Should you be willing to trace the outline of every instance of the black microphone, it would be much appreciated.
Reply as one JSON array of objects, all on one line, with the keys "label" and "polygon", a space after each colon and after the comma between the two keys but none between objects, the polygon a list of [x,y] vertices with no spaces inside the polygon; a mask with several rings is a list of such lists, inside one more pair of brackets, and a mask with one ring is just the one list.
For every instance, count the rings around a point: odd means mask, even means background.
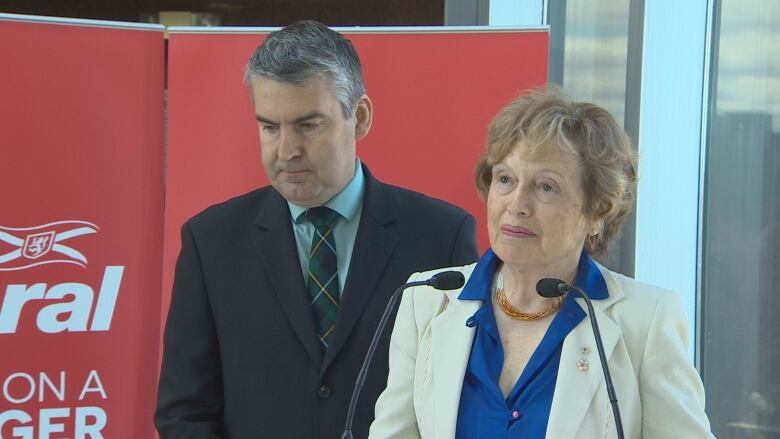
[{"label": "black microphone", "polygon": [[427,281],[429,286],[439,290],[452,290],[460,288],[465,284],[465,279],[463,274],[458,271],[447,271],[441,272],[433,276]]},{"label": "black microphone", "polygon": [[571,286],[559,279],[549,278],[539,280],[536,286],[537,292],[542,296],[548,298],[553,298],[562,296],[572,291],[576,293],[583,298],[587,306],[592,328],[595,338],[600,361],[605,378],[606,388],[612,408],[618,439],[624,439],[624,434],[617,399],[609,370],[597,321],[592,305],[591,301],[585,292],[581,289],[575,286]]},{"label": "black microphone", "polygon": [[375,331],[362,366],[359,372],[350,402],[349,408],[347,414],[346,424],[342,439],[353,439],[352,427],[354,415],[359,397],[360,392],[365,382],[370,363],[375,351],[382,333],[386,325],[392,310],[401,294],[405,289],[416,286],[427,285],[439,290],[451,290],[461,288],[465,283],[464,275],[460,272],[456,271],[444,271],[436,274],[429,279],[422,281],[416,281],[407,283],[396,289],[390,299]]}]

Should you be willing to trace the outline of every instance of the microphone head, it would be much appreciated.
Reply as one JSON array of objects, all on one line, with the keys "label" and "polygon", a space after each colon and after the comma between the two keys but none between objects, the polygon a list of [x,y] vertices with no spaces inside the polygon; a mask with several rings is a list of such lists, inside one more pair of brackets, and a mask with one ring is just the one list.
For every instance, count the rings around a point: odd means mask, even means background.
[{"label": "microphone head", "polygon": [[452,290],[460,288],[465,284],[465,279],[463,274],[458,271],[444,271],[436,274],[428,281],[429,285],[438,290]]},{"label": "microphone head", "polygon": [[568,289],[568,285],[563,281],[559,279],[551,278],[543,278],[537,282],[536,289],[538,294],[544,297],[549,298],[553,298],[561,296],[566,294]]}]

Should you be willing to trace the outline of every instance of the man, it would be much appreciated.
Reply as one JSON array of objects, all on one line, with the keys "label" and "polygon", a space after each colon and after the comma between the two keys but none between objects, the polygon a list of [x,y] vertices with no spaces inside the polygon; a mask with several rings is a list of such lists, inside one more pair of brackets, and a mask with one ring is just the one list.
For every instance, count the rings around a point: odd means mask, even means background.
[{"label": "man", "polygon": [[[171,306],[165,331],[164,352],[155,422],[162,438],[339,438],[342,432],[353,387],[374,330],[392,292],[414,271],[469,263],[477,259],[474,218],[456,206],[377,181],[356,156],[356,142],[368,134],[372,119],[372,104],[364,89],[359,59],[349,40],[319,23],[305,20],[270,34],[249,60],[246,77],[251,89],[261,138],[263,168],[272,184],[210,208],[188,221],[182,228],[182,248],[176,269]],[[366,437],[377,397],[386,385],[389,330],[379,347],[360,400],[353,431],[356,437]]]}]

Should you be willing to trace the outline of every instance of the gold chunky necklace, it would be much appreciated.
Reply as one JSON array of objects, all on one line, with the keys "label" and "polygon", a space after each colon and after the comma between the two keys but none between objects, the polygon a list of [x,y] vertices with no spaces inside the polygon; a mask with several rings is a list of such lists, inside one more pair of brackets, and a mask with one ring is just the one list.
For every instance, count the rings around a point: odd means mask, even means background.
[{"label": "gold chunky necklace", "polygon": [[495,301],[503,312],[512,319],[517,320],[529,321],[538,320],[548,316],[558,310],[565,297],[560,295],[551,302],[550,306],[538,313],[531,314],[520,311],[513,307],[509,302],[506,296],[503,283],[503,264],[499,269],[496,280],[494,293]]}]

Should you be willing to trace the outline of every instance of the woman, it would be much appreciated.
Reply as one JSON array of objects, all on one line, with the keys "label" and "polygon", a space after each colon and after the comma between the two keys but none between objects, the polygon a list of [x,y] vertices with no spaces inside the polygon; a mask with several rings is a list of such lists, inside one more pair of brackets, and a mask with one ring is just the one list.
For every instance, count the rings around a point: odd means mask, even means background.
[{"label": "woman", "polygon": [[[705,413],[702,382],[689,360],[687,324],[677,294],[626,278],[595,263],[590,255],[601,254],[620,229],[633,202],[636,186],[636,158],[623,131],[607,111],[592,104],[571,102],[558,88],[543,88],[519,98],[501,110],[490,126],[487,151],[476,166],[476,187],[487,204],[488,233],[491,247],[476,264],[457,268],[468,278],[464,289],[444,292],[423,286],[407,292],[400,305],[390,347],[390,370],[387,387],[376,404],[376,418],[370,429],[370,439],[397,438],[612,438],[617,436],[593,334],[581,300],[569,295],[564,299],[547,299],[536,293],[536,282],[543,278],[557,278],[584,289],[592,300],[619,403],[626,438],[712,438]],[[426,279],[434,273],[414,274],[410,280]]]}]

